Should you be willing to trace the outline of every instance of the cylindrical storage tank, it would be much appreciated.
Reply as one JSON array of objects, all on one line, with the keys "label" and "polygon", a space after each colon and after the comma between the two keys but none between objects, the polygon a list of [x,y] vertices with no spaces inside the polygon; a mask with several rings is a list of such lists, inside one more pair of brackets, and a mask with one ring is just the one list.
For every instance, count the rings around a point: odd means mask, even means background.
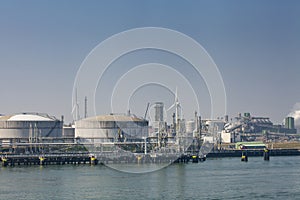
[{"label": "cylindrical storage tank", "polygon": [[75,122],[75,138],[91,139],[98,142],[109,142],[118,141],[118,139],[128,140],[141,139],[148,136],[148,121],[141,118],[138,118],[134,116],[120,115],[104,115],[100,116],[97,116],[83,119]]},{"label": "cylindrical storage tank", "polygon": [[61,137],[62,133],[63,121],[58,120],[55,118],[44,114],[34,113],[21,113],[23,114],[18,114],[7,116],[0,116],[0,139],[8,138],[19,139],[27,139],[25,140],[44,137]]}]

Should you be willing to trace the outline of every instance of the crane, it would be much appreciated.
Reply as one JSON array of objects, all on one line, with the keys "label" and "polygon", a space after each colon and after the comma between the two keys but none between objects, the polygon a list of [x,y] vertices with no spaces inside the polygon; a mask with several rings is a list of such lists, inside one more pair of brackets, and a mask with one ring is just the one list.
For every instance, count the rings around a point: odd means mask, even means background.
[{"label": "crane", "polygon": [[146,118],[150,104],[148,101],[147,106],[144,117],[145,120]]}]

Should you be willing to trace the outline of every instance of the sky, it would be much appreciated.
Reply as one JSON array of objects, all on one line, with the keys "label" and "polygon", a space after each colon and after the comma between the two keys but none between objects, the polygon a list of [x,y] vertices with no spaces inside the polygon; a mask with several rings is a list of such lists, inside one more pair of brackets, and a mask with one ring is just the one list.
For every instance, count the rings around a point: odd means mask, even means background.
[{"label": "sky", "polygon": [[[134,28],[159,27],[174,30],[189,36],[203,47],[217,66],[222,78],[226,93],[226,113],[232,118],[239,113],[249,112],[256,116],[268,116],[275,123],[280,123],[300,100],[300,2],[295,0],[285,1],[237,1],[233,0],[223,1],[139,1],[83,1],[75,0],[49,1],[17,0],[8,1],[0,0],[0,111],[1,115],[24,112],[40,112],[59,117],[64,114],[66,123],[73,122],[72,114],[74,95],[74,84],[81,65],[94,48],[111,36]],[[143,116],[148,102],[163,101],[168,109],[173,103],[176,87],[178,87],[178,97],[182,104],[184,116],[189,120],[194,115],[193,111],[197,110],[204,118],[209,118],[211,106],[210,95],[203,77],[196,77],[189,64],[171,53],[157,50],[146,50],[131,52],[112,63],[104,78],[104,84],[100,81],[95,87],[94,104],[88,106],[88,116],[113,112],[125,112],[128,108],[139,116]],[[126,77],[131,80],[127,73],[132,67],[147,63],[159,63],[173,67],[169,75],[164,74],[164,69],[148,76],[141,72],[141,78],[157,77],[166,80],[174,80],[172,73],[179,72],[179,77],[186,76],[182,80],[178,77],[178,83],[166,88],[156,84],[144,85],[135,91],[118,90],[131,95],[130,99],[115,98],[113,111],[105,102],[114,94],[115,85],[130,86],[123,81]],[[196,101],[194,96],[181,86],[190,81],[196,90],[200,103]],[[84,94],[80,94],[78,101],[81,116],[84,115]],[[89,97],[88,102],[94,102]]]}]

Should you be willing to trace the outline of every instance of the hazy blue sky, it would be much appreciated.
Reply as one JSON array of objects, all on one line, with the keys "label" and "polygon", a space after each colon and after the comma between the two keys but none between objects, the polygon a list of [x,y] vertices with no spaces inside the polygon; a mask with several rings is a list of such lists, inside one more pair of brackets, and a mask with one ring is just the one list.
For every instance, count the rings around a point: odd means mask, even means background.
[{"label": "hazy blue sky", "polygon": [[[181,32],[193,38],[205,48],[218,66],[224,81],[227,97],[227,110],[229,115],[233,116],[240,112],[249,112],[261,116],[270,116],[274,122],[280,122],[290,111],[296,102],[300,102],[300,1],[293,0],[285,1],[163,1],[67,1],[4,1],[0,0],[0,82],[1,98],[0,113],[7,114],[22,112],[42,112],[59,117],[64,114],[67,122],[72,121],[72,90],[76,73],[84,59],[92,49],[102,41],[114,34],[133,28],[149,26],[170,28]],[[132,109],[140,115],[144,113],[146,101]],[[208,111],[201,104],[204,117],[208,117]],[[97,96],[98,103],[101,104],[101,99]],[[208,101],[205,96],[202,103]]]}]

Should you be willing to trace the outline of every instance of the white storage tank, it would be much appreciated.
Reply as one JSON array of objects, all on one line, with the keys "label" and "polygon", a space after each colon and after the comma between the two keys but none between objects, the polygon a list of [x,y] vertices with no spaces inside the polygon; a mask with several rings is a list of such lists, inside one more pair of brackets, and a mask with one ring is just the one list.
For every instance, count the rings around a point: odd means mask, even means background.
[{"label": "white storage tank", "polygon": [[135,116],[121,115],[110,114],[112,115],[104,115],[86,118],[75,122],[75,138],[93,139],[93,141],[104,142],[112,142],[122,140],[122,141],[140,139],[148,136],[148,121],[144,119]]},{"label": "white storage tank", "polygon": [[0,139],[24,139],[27,141],[32,138],[51,137],[61,137],[62,133],[63,121],[58,120],[54,117],[51,117],[45,114],[33,113],[20,113],[22,114],[17,114],[6,116],[0,116]]}]

